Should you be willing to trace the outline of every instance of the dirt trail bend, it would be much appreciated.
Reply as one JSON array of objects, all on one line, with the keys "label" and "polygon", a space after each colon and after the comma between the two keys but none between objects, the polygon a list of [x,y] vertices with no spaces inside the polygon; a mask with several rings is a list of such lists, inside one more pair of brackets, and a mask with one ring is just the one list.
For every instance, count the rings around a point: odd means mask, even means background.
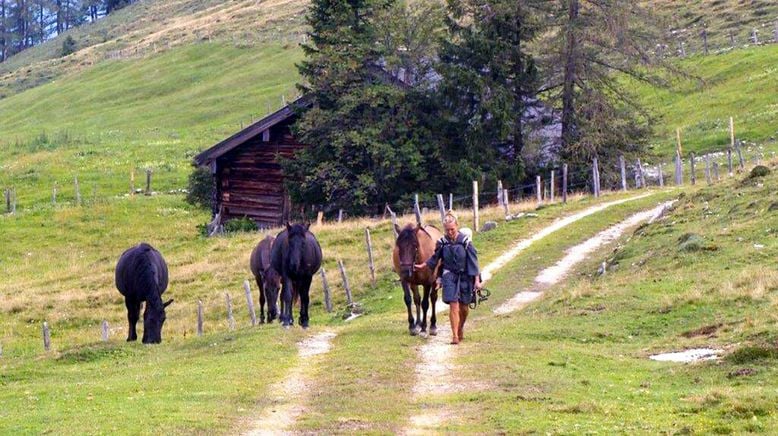
[{"label": "dirt trail bend", "polygon": [[274,435],[293,434],[290,430],[295,421],[305,410],[305,397],[313,383],[312,374],[322,356],[330,350],[332,340],[337,334],[332,331],[324,331],[308,338],[298,343],[298,350],[299,362],[288,374],[284,379],[272,386],[268,391],[272,399],[272,404],[266,408],[252,424],[252,429],[245,435]]},{"label": "dirt trail bend", "polygon": [[[445,318],[441,318],[440,336],[433,338],[420,348],[420,358],[416,368],[416,380],[414,391],[414,398],[417,403],[427,397],[455,392],[459,389],[459,383],[455,383],[452,376],[455,372],[454,355],[461,348],[448,345],[451,335]],[[536,279],[548,285],[556,283],[579,262],[596,249],[620,236],[625,230],[646,220],[653,220],[664,212],[670,202],[632,216],[626,220],[599,233],[592,238],[568,250],[566,255],[559,263],[541,272]],[[508,251],[482,269],[483,282],[488,281],[494,273],[505,265],[533,243],[579,220],[612,206],[647,197],[653,194],[647,193],[641,195],[598,205],[558,220],[538,232],[530,238],[520,241]],[[436,431],[454,412],[442,407],[430,407],[411,417],[409,425],[403,434],[425,434]],[[519,292],[516,296],[495,310],[496,313],[509,313],[518,309],[541,296],[543,292]]]}]

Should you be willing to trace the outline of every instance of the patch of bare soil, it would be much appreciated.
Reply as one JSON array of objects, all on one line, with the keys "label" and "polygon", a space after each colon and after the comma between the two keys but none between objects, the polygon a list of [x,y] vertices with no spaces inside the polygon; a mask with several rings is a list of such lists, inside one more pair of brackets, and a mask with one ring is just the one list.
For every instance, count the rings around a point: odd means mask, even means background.
[{"label": "patch of bare soil", "polygon": [[337,335],[331,331],[325,331],[298,343],[298,350],[299,362],[289,373],[285,378],[271,387],[268,392],[272,399],[272,405],[267,407],[252,424],[252,429],[246,435],[269,435],[290,434],[290,430],[296,419],[305,412],[305,401],[306,395],[311,389],[313,382],[311,374],[318,364],[317,359],[330,350],[332,339]]}]

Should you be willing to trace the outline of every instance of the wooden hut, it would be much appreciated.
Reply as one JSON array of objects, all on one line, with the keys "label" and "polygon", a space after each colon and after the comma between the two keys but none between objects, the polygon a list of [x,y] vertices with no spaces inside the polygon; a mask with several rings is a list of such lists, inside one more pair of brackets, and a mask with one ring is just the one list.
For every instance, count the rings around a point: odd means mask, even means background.
[{"label": "wooden hut", "polygon": [[281,167],[276,160],[277,156],[289,157],[305,145],[298,142],[292,133],[291,128],[298,118],[298,109],[308,107],[310,99],[306,97],[300,97],[281,109],[250,125],[239,132],[197,155],[194,159],[195,165],[209,167],[214,177],[215,188],[212,203],[212,210],[215,217],[218,212],[222,222],[234,218],[248,217],[261,226],[277,226],[289,219],[291,204],[283,185],[284,177]]}]

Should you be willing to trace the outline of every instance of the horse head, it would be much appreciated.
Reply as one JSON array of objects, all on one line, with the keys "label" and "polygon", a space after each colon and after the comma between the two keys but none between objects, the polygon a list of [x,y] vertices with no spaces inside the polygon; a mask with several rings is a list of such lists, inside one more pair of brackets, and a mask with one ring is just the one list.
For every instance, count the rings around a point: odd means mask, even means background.
[{"label": "horse head", "polygon": [[410,279],[414,271],[414,264],[418,262],[417,257],[418,256],[419,244],[417,233],[420,228],[409,224],[401,230],[398,225],[396,228],[398,235],[396,245],[398,249],[399,259],[399,272],[402,279],[406,280]]},{"label": "horse head", "polygon": [[309,224],[293,224],[287,223],[287,239],[288,243],[287,264],[287,271],[296,276],[304,275],[306,272],[304,262],[304,256],[306,248],[306,242]]},{"label": "horse head", "polygon": [[154,344],[161,343],[161,331],[166,318],[165,308],[173,302],[173,299],[169,300],[163,304],[160,298],[154,303],[147,301],[144,313],[144,331],[142,341],[145,344]]}]

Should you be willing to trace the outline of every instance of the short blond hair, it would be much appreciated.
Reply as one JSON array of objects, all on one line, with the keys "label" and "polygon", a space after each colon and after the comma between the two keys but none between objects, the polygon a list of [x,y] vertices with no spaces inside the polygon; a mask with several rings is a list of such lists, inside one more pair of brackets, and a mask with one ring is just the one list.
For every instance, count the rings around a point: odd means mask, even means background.
[{"label": "short blond hair", "polygon": [[458,225],[458,221],[456,216],[450,211],[445,215],[443,222],[445,226],[445,224],[450,224],[452,223]]}]

